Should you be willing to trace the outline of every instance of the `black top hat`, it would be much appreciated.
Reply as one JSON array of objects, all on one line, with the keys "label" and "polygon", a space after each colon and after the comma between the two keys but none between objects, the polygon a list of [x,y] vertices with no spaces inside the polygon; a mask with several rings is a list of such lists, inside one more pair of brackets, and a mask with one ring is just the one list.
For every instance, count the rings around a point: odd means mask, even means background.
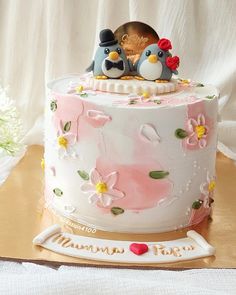
[{"label": "black top hat", "polygon": [[118,42],[115,38],[114,33],[109,29],[105,29],[100,32],[100,40],[101,42],[99,44],[100,47],[104,47],[114,45],[118,43]]}]

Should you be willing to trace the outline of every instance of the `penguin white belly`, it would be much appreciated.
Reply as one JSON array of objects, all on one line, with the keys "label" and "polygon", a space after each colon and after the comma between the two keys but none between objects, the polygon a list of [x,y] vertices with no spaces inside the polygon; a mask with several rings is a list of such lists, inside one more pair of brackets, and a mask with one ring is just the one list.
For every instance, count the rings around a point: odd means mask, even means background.
[{"label": "penguin white belly", "polygon": [[147,59],[145,60],[144,60],[140,66],[139,71],[140,75],[147,80],[155,80],[160,78],[162,71],[162,66],[161,62],[158,61],[157,63],[150,63]]},{"label": "penguin white belly", "polygon": [[[105,60],[109,60],[109,61],[113,62],[115,61],[113,61],[109,59],[104,59],[102,63],[102,70],[104,74],[105,75],[110,78],[117,78],[121,76],[122,76],[125,71],[125,66],[124,61],[123,64],[124,68],[123,70],[117,69],[119,68],[112,67],[111,69],[107,70],[105,64]],[[122,60],[121,57],[120,59],[114,62],[117,63],[121,60]]]}]

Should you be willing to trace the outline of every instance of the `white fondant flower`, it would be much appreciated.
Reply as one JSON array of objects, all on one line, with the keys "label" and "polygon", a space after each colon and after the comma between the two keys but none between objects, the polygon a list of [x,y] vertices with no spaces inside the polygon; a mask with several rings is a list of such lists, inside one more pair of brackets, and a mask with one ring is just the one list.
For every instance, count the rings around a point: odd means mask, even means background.
[{"label": "white fondant flower", "polygon": [[128,96],[129,100],[128,99],[128,104],[134,104],[139,102],[141,103],[145,102],[149,102],[153,101],[153,100],[155,97],[151,95],[146,91],[144,92],[140,95],[136,94],[131,94]]},{"label": "white fondant flower", "polygon": [[85,183],[81,186],[81,190],[86,193],[90,194],[88,199],[90,204],[97,204],[103,207],[107,207],[111,205],[114,200],[117,200],[124,197],[124,193],[120,191],[115,188],[114,187],[117,181],[118,176],[118,172],[113,172],[108,175],[104,177],[101,176],[99,172],[95,169],[93,169],[90,174],[90,183]]},{"label": "white fondant flower", "polygon": [[56,147],[58,151],[59,158],[72,157],[77,157],[76,144],[76,137],[74,134],[70,133],[66,133],[62,134],[59,134],[56,139]]},{"label": "white fondant flower", "polygon": [[187,124],[190,134],[187,139],[187,144],[192,146],[196,146],[197,144],[200,148],[204,148],[207,144],[207,137],[209,130],[208,126],[206,125],[205,118],[203,114],[199,114],[196,120],[192,118],[188,119]]},{"label": "white fondant flower", "polygon": [[207,175],[207,182],[201,184],[200,189],[201,192],[204,196],[203,205],[205,208],[209,208],[210,206],[210,198],[213,199],[213,196],[216,183],[215,181],[215,177],[210,177],[208,173]]}]

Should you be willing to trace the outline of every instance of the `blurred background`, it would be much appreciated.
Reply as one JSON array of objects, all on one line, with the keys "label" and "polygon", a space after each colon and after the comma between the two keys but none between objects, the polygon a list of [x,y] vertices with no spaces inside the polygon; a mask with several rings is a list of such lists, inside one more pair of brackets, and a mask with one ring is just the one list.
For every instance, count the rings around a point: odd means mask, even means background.
[{"label": "blurred background", "polygon": [[14,100],[22,118],[24,130],[24,143],[29,144],[43,144],[43,118],[46,88],[46,83],[52,79],[71,73],[83,73],[91,61],[98,41],[98,34],[101,29],[108,28],[114,30],[124,23],[136,20],[146,23],[154,28],[161,38],[166,37],[172,41],[173,49],[173,54],[178,55],[181,61],[178,74],[182,78],[190,78],[199,82],[213,84],[219,88],[221,94],[219,111],[221,120],[219,127],[219,143],[218,147],[224,154],[236,160],[236,17],[236,0],[201,0],[197,1],[191,0],[99,0],[36,0],[0,0],[0,85],[4,88],[8,87],[8,96]]}]

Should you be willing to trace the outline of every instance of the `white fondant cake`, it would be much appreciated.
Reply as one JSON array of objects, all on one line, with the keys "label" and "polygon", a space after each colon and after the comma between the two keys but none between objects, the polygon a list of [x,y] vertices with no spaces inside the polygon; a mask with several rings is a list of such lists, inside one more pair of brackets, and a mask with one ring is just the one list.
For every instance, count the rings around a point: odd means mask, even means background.
[{"label": "white fondant cake", "polygon": [[47,203],[59,213],[77,222],[104,230],[136,233],[160,232],[173,230],[198,223],[210,213],[215,183],[215,164],[217,133],[217,104],[218,92],[214,87],[186,81],[179,81],[176,91],[167,94],[155,95],[145,92],[141,94],[122,94],[97,91],[89,88],[89,76],[80,76],[73,75],[50,82],[48,86],[48,94],[46,108],[45,135],[45,194]]}]

